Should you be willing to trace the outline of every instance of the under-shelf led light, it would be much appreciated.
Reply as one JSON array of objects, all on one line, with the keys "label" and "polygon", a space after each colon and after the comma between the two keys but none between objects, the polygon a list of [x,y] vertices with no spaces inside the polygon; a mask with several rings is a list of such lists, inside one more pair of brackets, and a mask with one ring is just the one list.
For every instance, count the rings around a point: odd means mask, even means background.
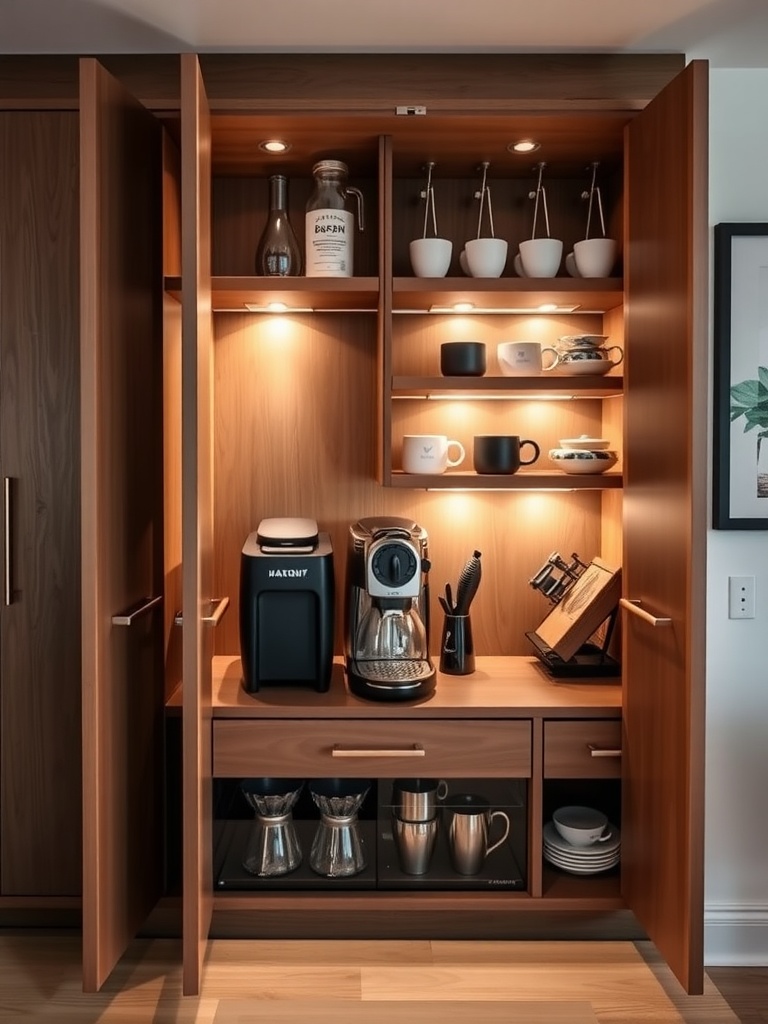
[{"label": "under-shelf led light", "polygon": [[515,142],[508,144],[507,149],[511,152],[527,154],[537,151],[540,147],[540,143],[531,139],[522,139]]}]

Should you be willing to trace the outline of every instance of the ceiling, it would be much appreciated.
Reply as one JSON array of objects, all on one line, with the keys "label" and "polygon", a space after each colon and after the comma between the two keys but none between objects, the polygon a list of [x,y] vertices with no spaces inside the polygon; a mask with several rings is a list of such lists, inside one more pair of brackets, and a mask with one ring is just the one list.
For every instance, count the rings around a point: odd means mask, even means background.
[{"label": "ceiling", "polygon": [[36,53],[287,52],[577,52],[678,52],[710,59],[713,66],[760,67],[768,66],[768,3],[764,0],[470,0],[466,3],[437,0],[101,0],[0,0],[0,54]]}]

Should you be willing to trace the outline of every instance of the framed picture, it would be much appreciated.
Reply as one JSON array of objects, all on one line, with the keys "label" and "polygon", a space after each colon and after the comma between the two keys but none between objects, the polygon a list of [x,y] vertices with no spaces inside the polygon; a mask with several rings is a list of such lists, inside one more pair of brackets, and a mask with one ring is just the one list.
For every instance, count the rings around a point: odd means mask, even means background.
[{"label": "framed picture", "polygon": [[721,223],[715,226],[714,241],[714,417],[713,526],[717,529],[768,530],[768,223]]}]

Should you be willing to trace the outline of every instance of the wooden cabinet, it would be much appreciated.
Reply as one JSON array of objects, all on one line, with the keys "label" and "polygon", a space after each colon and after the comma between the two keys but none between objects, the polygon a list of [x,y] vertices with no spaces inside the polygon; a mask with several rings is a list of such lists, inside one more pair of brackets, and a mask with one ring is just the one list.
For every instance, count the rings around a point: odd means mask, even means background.
[{"label": "wooden cabinet", "polygon": [[[214,896],[213,782],[216,772],[267,768],[258,744],[269,721],[324,720],[315,730],[297,721],[297,735],[317,734],[319,763],[335,735],[331,722],[371,718],[361,735],[380,744],[429,736],[482,735],[503,768],[526,779],[530,801],[527,893],[420,897],[420,908],[474,920],[475,934],[509,934],[524,911],[631,911],[690,991],[701,990],[702,976],[703,602],[706,368],[706,67],[676,58],[617,58],[608,69],[592,58],[404,57],[181,56],[179,110],[160,92],[153,98],[169,133],[163,223],[181,225],[177,260],[165,257],[165,417],[165,517],[160,565],[146,561],[126,590],[107,563],[88,562],[89,588],[83,598],[91,643],[83,669],[99,710],[110,668],[127,707],[138,700],[113,633],[104,629],[107,597],[133,601],[163,589],[166,615],[147,646],[162,653],[173,649],[173,603],[182,602],[182,686],[170,702],[182,719],[184,991],[199,992],[206,942],[218,915],[234,935],[291,921],[295,934],[316,934],[318,901],[301,894]],[[472,548],[483,550],[484,576],[474,615],[475,648],[498,664],[490,688],[442,680],[434,702],[393,712],[348,699],[342,683],[328,698],[256,699],[243,693],[236,664],[239,555],[244,540],[262,518],[273,514],[314,516],[330,532],[342,581],[348,525],[362,515],[407,514],[428,527],[435,591],[455,576]],[[436,285],[409,276],[406,242],[418,233],[423,163],[435,160],[443,226],[457,245],[470,236],[478,162],[490,160],[500,222],[513,244],[525,237],[532,166],[513,165],[506,145],[522,134],[541,134],[553,201],[567,245],[578,237],[587,167],[598,158],[609,177],[611,227],[622,241],[623,278],[592,282],[464,279],[454,269]],[[554,548],[624,567],[624,594],[651,615],[624,621],[621,702],[609,688],[539,679],[524,635],[548,610],[526,582]],[[289,212],[299,236],[314,160],[343,158],[366,198],[368,228],[359,241],[356,275],[348,280],[253,277],[253,255],[264,220],[269,173],[289,176]],[[560,436],[594,432],[621,439],[622,462],[613,475],[576,482],[542,466],[495,485],[464,472],[439,481],[402,478],[398,439],[440,423],[439,433],[515,432],[553,448]],[[459,321],[431,308],[472,299],[477,310],[463,328],[488,344],[533,333],[544,340],[582,331],[607,335],[627,352],[621,371],[595,380],[534,379],[445,382],[436,371],[439,347]],[[572,765],[577,786],[610,786],[620,794],[624,861],[619,884],[559,877],[541,864],[542,816]],[[127,845],[131,815],[106,813],[115,802],[108,786],[139,781],[126,746],[107,751],[94,715],[85,736],[95,795],[85,821],[94,867],[115,848],[125,855],[106,867],[112,891],[139,889],[135,907],[147,908],[157,889],[146,852]],[[101,201],[130,190],[132,174],[121,178],[119,152],[155,152],[144,114],[97,79],[84,81],[84,122],[98,127],[86,178]],[[99,985],[135,925],[117,902],[90,890],[86,908],[110,934],[101,940],[95,922],[84,935],[90,985]],[[381,935],[408,917],[411,897],[335,896],[337,913]],[[140,777],[160,780],[158,761],[145,747],[157,724],[155,702],[179,680],[168,654],[165,685],[144,669],[145,715],[129,716],[151,768]],[[109,282],[98,277],[98,293],[84,293],[94,352],[102,327],[114,333],[116,350],[154,332],[155,320],[120,330],[97,299]],[[105,220],[89,205],[82,244],[97,268],[99,244],[127,245],[131,235],[114,206]],[[596,719],[614,743],[620,709],[622,764],[583,759],[581,740]],[[115,511],[96,475],[89,524],[106,551],[130,551],[128,540],[101,533]],[[86,381],[93,424],[106,406],[93,362]],[[264,155],[258,142],[284,133],[293,147],[278,160]],[[138,132],[122,151],[105,143],[118,126]],[[309,769],[311,744],[276,764]],[[145,195],[134,223],[161,225]],[[343,583],[337,593],[336,649],[342,651]],[[531,309],[545,301],[579,308],[542,316]],[[427,116],[398,115],[418,94]],[[230,613],[210,615],[211,601],[230,596]],[[98,452],[86,442],[86,469],[98,469]],[[169,402],[169,376],[177,381],[184,401]],[[271,301],[291,307],[282,319],[268,313]],[[662,804],[664,830],[654,827]],[[119,378],[108,387],[124,396]]]},{"label": "wooden cabinet", "polygon": [[[515,659],[526,653],[521,626],[544,615],[524,581],[553,545],[625,566],[625,594],[662,619],[675,603],[672,627],[643,638],[641,620],[624,623],[623,695],[630,708],[622,723],[622,825],[629,874],[622,905],[634,911],[688,989],[701,987],[701,964],[701,772],[701,610],[691,598],[703,564],[703,459],[695,433],[706,395],[693,377],[707,343],[699,299],[707,293],[706,246],[697,244],[706,221],[702,168],[706,167],[706,68],[695,64],[676,79],[668,65],[656,86],[624,84],[577,109],[584,90],[549,68],[531,92],[509,61],[487,67],[481,91],[473,92],[459,67],[428,61],[420,71],[397,60],[367,67],[341,59],[338,80],[311,60],[285,58],[282,86],[273,75],[275,59],[247,63],[185,57],[182,62],[182,165],[197,165],[192,197],[182,181],[182,202],[202,204],[211,174],[211,281],[204,275],[194,292],[186,274],[166,286],[180,295],[190,318],[209,305],[213,316],[215,377],[212,420],[215,451],[213,573],[209,597],[236,593],[239,547],[263,514],[311,514],[329,526],[335,550],[343,557],[347,524],[362,514],[407,512],[429,529],[434,577],[450,579],[470,536],[489,567],[477,605],[478,650]],[[438,283],[410,277],[405,243],[418,232],[423,164],[434,159],[442,229],[458,245],[469,236],[478,163],[487,158],[494,169],[500,220],[513,243],[526,236],[526,191],[532,168],[511,167],[507,143],[537,130],[554,146],[547,171],[567,244],[575,240],[584,211],[577,194],[589,163],[601,158],[612,183],[611,224],[622,242],[624,281],[575,282],[567,277],[536,284],[509,276],[490,282],[462,279],[454,268]],[[352,182],[364,191],[374,229],[363,244],[355,278],[340,281],[272,280],[249,276],[271,170],[289,174],[290,213],[299,232],[312,162],[321,155],[347,161]],[[542,467],[468,495],[479,483],[471,473],[426,480],[402,478],[397,447],[404,432],[474,433],[479,426],[539,437],[545,450],[561,436],[592,431],[621,439],[622,464],[617,475],[575,482]],[[540,396],[540,380],[460,382],[449,388],[436,372],[438,347],[458,321],[435,310],[461,299],[475,301],[468,337],[494,342],[535,332],[546,340],[581,331],[604,334],[626,349],[626,365],[608,379],[547,382],[548,396]],[[185,742],[189,753],[185,802],[200,818],[188,818],[185,848],[192,850],[187,878],[186,985],[193,990],[199,982],[204,935],[212,913],[201,835],[208,841],[205,752],[244,723],[214,723],[209,702],[208,663],[204,657],[197,679],[184,673]],[[682,840],[674,866],[663,853],[664,838],[649,825],[655,795],[650,778],[679,795],[670,827]],[[673,403],[678,442],[673,460],[654,470],[661,444],[644,442],[644,423],[667,424],[666,402]],[[258,149],[260,139],[284,134],[293,145],[287,156],[270,164]],[[235,615],[217,633],[216,652],[225,656],[238,648]],[[426,97],[426,117],[399,117],[395,108],[418,90]],[[191,546],[184,553],[184,573],[211,566],[207,540],[201,558]],[[656,569],[652,538],[662,532],[673,573]],[[186,221],[193,247],[207,244],[207,219]],[[578,308],[542,318],[531,309],[545,300]],[[563,891],[535,866],[533,894]],[[280,322],[265,314],[271,299],[297,310]],[[197,366],[210,367],[207,317],[197,355]],[[355,102],[353,80],[366,97],[364,112],[338,120]],[[531,782],[534,807],[547,798],[544,782]],[[681,156],[672,163],[656,158],[668,145]],[[672,885],[679,895],[666,906],[657,897]],[[649,670],[659,704],[646,700]],[[580,400],[560,404],[541,400],[566,394]],[[542,723],[531,750],[545,751]],[[626,561],[640,557],[643,571],[635,576]],[[651,750],[667,752],[650,773]],[[227,90],[238,96],[238,113],[232,113]],[[204,389],[202,425],[211,413]],[[264,765],[245,756],[240,767]]]},{"label": "wooden cabinet", "polygon": [[76,111],[3,111],[0,115],[0,425],[0,466],[3,478],[4,545],[1,554],[4,584],[0,608],[0,919],[9,912],[35,910],[71,911],[76,920],[81,889],[80,648],[80,572],[78,286],[78,122]]}]

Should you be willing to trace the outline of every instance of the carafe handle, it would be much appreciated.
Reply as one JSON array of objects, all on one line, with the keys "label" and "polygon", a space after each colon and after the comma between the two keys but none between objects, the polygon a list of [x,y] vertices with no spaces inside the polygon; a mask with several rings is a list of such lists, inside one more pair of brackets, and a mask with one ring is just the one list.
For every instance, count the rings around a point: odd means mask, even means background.
[{"label": "carafe handle", "polygon": [[358,188],[351,186],[347,186],[345,189],[345,193],[355,195],[357,199],[358,213],[358,229],[361,233],[364,229],[364,198],[362,193]]},{"label": "carafe handle", "polygon": [[502,836],[486,850],[486,857],[504,843],[509,835],[511,824],[508,815],[502,811],[499,810],[491,812],[490,819],[489,832],[490,830],[490,826],[495,818],[503,818],[506,824],[505,830]]}]

